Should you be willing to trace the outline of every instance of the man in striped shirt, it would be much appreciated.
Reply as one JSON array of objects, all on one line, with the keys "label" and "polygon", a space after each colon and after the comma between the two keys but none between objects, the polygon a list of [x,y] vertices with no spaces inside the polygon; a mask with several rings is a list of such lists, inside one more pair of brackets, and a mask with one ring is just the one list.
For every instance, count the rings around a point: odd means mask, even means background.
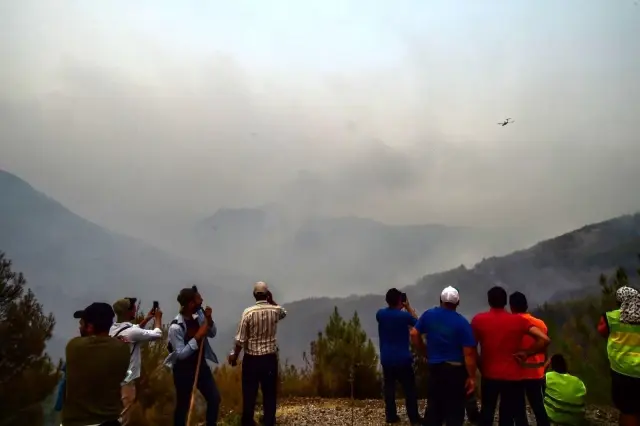
[{"label": "man in striped shirt", "polygon": [[256,304],[246,309],[243,313],[235,340],[235,347],[228,360],[231,365],[235,365],[240,353],[244,348],[244,355],[242,365],[242,385],[243,403],[242,426],[254,426],[254,413],[259,386],[262,390],[264,423],[265,426],[274,426],[276,414],[276,397],[278,374],[278,364],[276,336],[277,330],[277,323],[286,317],[286,311],[274,301],[266,283],[262,282],[257,282],[254,287],[253,294],[256,300]]}]

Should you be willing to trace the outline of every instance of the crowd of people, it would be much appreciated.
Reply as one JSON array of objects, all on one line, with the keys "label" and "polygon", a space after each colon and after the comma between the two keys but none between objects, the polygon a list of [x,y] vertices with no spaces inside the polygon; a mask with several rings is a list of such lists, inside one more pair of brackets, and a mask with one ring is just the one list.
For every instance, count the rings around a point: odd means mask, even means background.
[{"label": "crowd of people", "polygon": [[[155,306],[141,323],[134,324],[137,306],[135,298],[124,298],[112,304],[97,302],[82,310],[74,313],[74,318],[79,319],[80,336],[71,339],[66,346],[63,376],[59,385],[55,410],[61,412],[61,426],[124,426],[132,424],[131,409],[136,399],[136,380],[140,377],[141,365],[140,343],[162,339],[162,311]],[[219,364],[218,358],[207,339],[216,337],[217,331],[210,306],[203,307],[203,299],[196,286],[182,289],[176,298],[180,306],[179,314],[170,322],[167,340],[168,355],[163,364],[172,371],[176,397],[174,413],[174,426],[186,426],[193,410],[194,390],[198,390],[206,401],[206,426],[217,425],[221,398],[208,362]],[[276,418],[276,395],[278,375],[278,364],[276,338],[278,322],[286,317],[286,310],[276,303],[266,283],[257,281],[252,292],[256,303],[245,310],[240,319],[234,347],[227,359],[230,365],[235,366],[242,351],[244,351],[242,368],[243,426],[254,426],[254,413],[259,388],[263,396],[263,425],[274,426]],[[154,329],[146,329],[147,324],[153,320]]]},{"label": "crowd of people", "polygon": [[[407,417],[412,425],[463,425],[466,415],[470,422],[484,426],[492,425],[498,404],[498,425],[528,425],[526,407],[527,399],[537,425],[584,425],[587,389],[581,379],[570,373],[563,354],[546,355],[550,342],[546,323],[530,314],[526,296],[518,291],[509,296],[503,288],[496,286],[489,290],[487,296],[489,310],[475,315],[470,322],[456,311],[461,301],[459,293],[454,287],[447,287],[441,293],[439,306],[430,309],[418,316],[404,293],[394,288],[386,293],[387,307],[377,311],[381,363],[383,372],[386,423],[400,423],[396,405],[396,383],[401,385],[405,397]],[[607,351],[611,368],[612,400],[620,412],[619,425],[640,426],[640,294],[631,287],[621,287],[616,294],[618,309],[603,314],[597,331],[607,340]],[[424,416],[420,416],[418,408],[414,356],[411,345],[419,357],[425,357],[428,368],[427,404]],[[479,412],[475,398],[477,373],[481,376],[480,389],[481,403]]]},{"label": "crowd of people", "polygon": [[[510,295],[501,287],[492,287],[487,294],[489,310],[476,315],[470,322],[457,311],[460,301],[459,291],[448,286],[441,292],[439,305],[418,316],[404,293],[394,288],[386,293],[387,306],[377,312],[386,419],[388,423],[400,423],[396,403],[396,383],[401,385],[405,396],[407,416],[412,425],[462,425],[466,415],[471,422],[484,426],[493,424],[497,407],[500,425],[528,425],[526,409],[527,399],[538,425],[578,425],[584,423],[586,387],[578,377],[570,374],[566,361],[561,354],[546,357],[550,341],[545,323],[529,313],[526,296],[518,291]],[[97,302],[73,314],[79,321],[80,335],[68,341],[56,408],[61,414],[61,426],[115,426],[131,424],[131,409],[136,399],[136,383],[141,373],[140,343],[163,339],[162,312],[156,304],[142,322],[134,324],[137,306],[135,298],[124,298],[111,304]],[[202,297],[195,286],[180,291],[177,297],[181,310],[168,327],[166,367],[172,370],[176,396],[174,426],[188,425],[196,388],[206,400],[206,426],[217,425],[221,397],[208,363],[216,364],[220,361],[207,340],[216,336],[217,330],[210,306],[203,307]],[[274,300],[265,282],[257,282],[252,290],[256,303],[245,310],[240,319],[233,349],[226,359],[234,367],[242,351],[242,426],[254,426],[254,413],[259,387],[263,396],[263,425],[275,426],[278,371],[277,325],[287,314]],[[605,313],[598,324],[598,331],[607,341],[607,351],[611,366],[612,400],[620,412],[620,425],[640,426],[640,294],[629,286],[617,290],[618,309]],[[415,368],[415,354],[426,359],[428,367],[427,406],[423,416],[419,414]],[[477,373],[481,374],[479,411],[475,397]],[[145,328],[153,320],[154,329]]]}]

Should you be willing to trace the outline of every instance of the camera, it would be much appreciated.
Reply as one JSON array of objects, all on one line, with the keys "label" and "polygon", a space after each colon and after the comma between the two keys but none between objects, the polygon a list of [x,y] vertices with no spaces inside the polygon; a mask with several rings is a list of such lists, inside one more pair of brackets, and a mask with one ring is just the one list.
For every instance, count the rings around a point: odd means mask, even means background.
[{"label": "camera", "polygon": [[406,303],[407,301],[407,294],[403,292],[401,294],[401,301],[402,303]]},{"label": "camera", "polygon": [[153,304],[152,312],[154,312],[154,313],[158,310],[159,306],[159,302],[158,301],[154,301]]}]

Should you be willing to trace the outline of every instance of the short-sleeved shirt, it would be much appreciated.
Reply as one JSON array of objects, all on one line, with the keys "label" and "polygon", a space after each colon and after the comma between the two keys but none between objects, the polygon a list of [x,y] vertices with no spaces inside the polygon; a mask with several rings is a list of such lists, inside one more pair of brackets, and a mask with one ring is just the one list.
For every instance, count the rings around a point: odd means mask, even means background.
[{"label": "short-sleeved shirt", "polygon": [[522,338],[532,326],[531,322],[522,316],[510,313],[502,309],[492,309],[490,311],[478,314],[472,319],[471,325],[475,336],[480,346],[480,369],[483,377],[498,380],[522,380],[522,368],[513,355],[522,349]]},{"label": "short-sleeved shirt", "polygon": [[377,312],[376,317],[378,324],[378,328],[380,351],[380,358],[382,366],[396,366],[411,365],[413,358],[410,349],[410,327],[415,326],[416,320],[410,313],[403,310],[392,308],[382,308]]},{"label": "short-sleeved shirt", "polygon": [[427,362],[430,364],[438,364],[446,362],[464,362],[464,347],[476,347],[476,342],[472,330],[468,320],[454,310],[439,307],[435,307],[426,311],[422,314],[415,327],[417,331],[422,334],[426,334],[427,346]]}]

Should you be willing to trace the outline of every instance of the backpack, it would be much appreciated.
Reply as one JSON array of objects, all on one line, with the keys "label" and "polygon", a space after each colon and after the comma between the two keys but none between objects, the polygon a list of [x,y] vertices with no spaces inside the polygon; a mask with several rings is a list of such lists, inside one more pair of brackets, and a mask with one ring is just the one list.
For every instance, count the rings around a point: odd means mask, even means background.
[{"label": "backpack", "polygon": [[[181,327],[185,333],[185,340],[187,337],[185,328],[184,323],[180,323],[175,319],[171,321],[170,326],[177,324],[180,324]],[[175,352],[173,346],[169,340],[167,343],[167,348],[169,353]]]}]

